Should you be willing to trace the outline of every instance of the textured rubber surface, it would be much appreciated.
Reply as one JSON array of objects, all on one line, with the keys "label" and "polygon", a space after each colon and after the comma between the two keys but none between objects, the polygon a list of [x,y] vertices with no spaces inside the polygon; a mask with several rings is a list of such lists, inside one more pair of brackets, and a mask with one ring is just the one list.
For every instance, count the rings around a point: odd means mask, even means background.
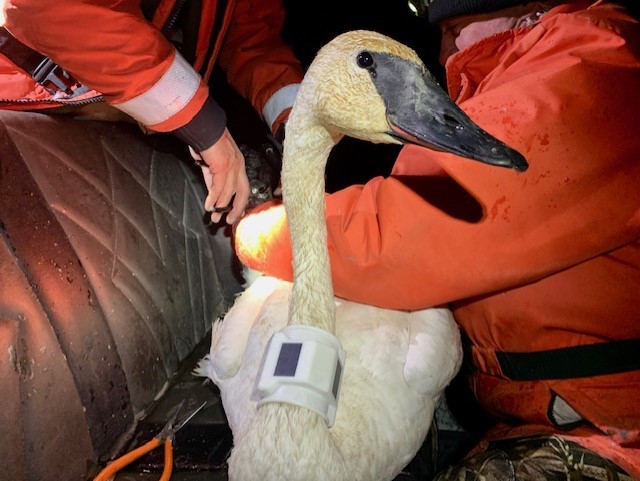
[{"label": "textured rubber surface", "polygon": [[136,126],[63,118],[23,112],[0,112],[0,390],[3,399],[0,411],[0,480],[83,480],[100,459],[108,457],[131,434],[140,415],[146,411],[185,358],[208,331],[212,320],[225,311],[239,287],[234,275],[231,244],[221,230],[214,236],[203,223],[204,187],[188,163],[176,157],[183,151],[159,136],[143,136]]}]

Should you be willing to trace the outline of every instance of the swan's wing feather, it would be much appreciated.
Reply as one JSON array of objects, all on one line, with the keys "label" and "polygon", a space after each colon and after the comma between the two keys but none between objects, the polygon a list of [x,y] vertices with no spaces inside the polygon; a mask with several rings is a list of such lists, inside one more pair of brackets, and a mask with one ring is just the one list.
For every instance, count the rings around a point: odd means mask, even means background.
[{"label": "swan's wing feather", "polygon": [[351,354],[358,353],[359,358],[357,362],[374,376],[385,376],[392,365],[401,366],[404,362],[407,346],[407,334],[404,328],[406,313],[401,311],[395,311],[383,309],[373,306],[338,299],[336,313],[337,318],[336,323],[337,333],[347,353],[347,363]]},{"label": "swan's wing feather", "polygon": [[409,346],[404,367],[404,378],[411,387],[420,393],[435,396],[442,392],[459,370],[462,359],[462,353],[459,330],[450,311],[446,309],[440,309],[432,308],[410,313],[409,326]]},{"label": "swan's wing feather", "polygon": [[283,282],[271,277],[263,276],[254,281],[236,300],[224,319],[216,321],[212,329],[212,336],[211,349],[207,361],[203,361],[201,371],[205,371],[210,378],[216,382],[233,376],[237,373],[242,361],[251,329],[261,314],[266,301],[273,292]]}]

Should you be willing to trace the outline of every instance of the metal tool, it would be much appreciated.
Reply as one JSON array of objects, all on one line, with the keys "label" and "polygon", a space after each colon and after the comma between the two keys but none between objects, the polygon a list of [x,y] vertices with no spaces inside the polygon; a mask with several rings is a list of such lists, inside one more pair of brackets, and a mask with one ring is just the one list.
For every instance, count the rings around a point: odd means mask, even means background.
[{"label": "metal tool", "polygon": [[206,401],[201,404],[196,408],[187,412],[182,416],[179,415],[185,403],[184,399],[178,404],[172,408],[169,414],[169,419],[158,435],[146,443],[116,459],[110,463],[95,477],[93,481],[109,481],[121,470],[128,465],[162,445],[164,445],[164,469],[158,481],[168,481],[172,475],[173,465],[173,440],[175,433],[187,424],[207,403]]}]

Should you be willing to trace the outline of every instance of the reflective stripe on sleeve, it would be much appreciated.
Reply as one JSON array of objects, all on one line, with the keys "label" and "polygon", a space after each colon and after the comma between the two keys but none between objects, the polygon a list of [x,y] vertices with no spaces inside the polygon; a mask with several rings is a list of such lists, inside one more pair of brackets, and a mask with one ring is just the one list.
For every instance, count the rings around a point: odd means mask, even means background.
[{"label": "reflective stripe on sleeve", "polygon": [[274,126],[272,125],[282,111],[292,106],[298,91],[300,84],[290,84],[278,90],[267,102],[262,111],[263,117],[270,129]]},{"label": "reflective stripe on sleeve", "polygon": [[145,125],[154,125],[165,121],[182,110],[194,96],[200,84],[200,76],[177,51],[169,68],[165,73],[152,87],[142,94],[113,106],[128,114],[138,121]]}]

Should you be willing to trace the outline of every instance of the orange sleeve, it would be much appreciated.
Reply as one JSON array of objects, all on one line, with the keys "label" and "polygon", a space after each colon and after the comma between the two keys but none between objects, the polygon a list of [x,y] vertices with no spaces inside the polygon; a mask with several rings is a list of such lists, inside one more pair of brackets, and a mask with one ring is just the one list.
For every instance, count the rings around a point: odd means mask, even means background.
[{"label": "orange sleeve", "polygon": [[280,35],[284,24],[285,14],[284,7],[280,1],[262,1],[238,0],[235,5],[232,19],[222,45],[219,63],[222,69],[226,72],[229,83],[245,98],[251,102],[257,112],[261,113],[266,104],[278,90],[288,85],[300,83],[303,75],[303,70],[291,47],[284,42]]},{"label": "orange sleeve", "polygon": [[[640,82],[640,61],[616,34],[580,19],[550,28],[546,38],[529,47],[528,61],[508,62],[460,105],[480,126],[525,154],[531,166],[523,175],[415,146],[404,147],[397,160],[393,176],[386,179],[375,179],[364,186],[354,186],[327,197],[328,242],[336,295],[365,303],[399,309],[418,309],[522,285],[609,251],[640,237],[640,163],[637,156],[640,151],[640,97],[635,93]],[[235,244],[242,261],[250,267],[291,279],[289,235],[282,220],[274,227],[262,226],[262,235],[243,236],[252,222],[252,214],[241,222]],[[575,32],[580,30],[589,41],[575,43]],[[434,165],[444,166],[446,173],[438,173]],[[639,39],[636,27],[635,46]]]},{"label": "orange sleeve", "polygon": [[143,18],[138,1],[98,0],[89,2],[77,0],[68,0],[62,5],[56,0],[6,0],[7,29],[17,38],[32,48],[51,58],[85,84],[103,93],[108,100],[114,102],[126,100],[147,91],[167,70],[174,54],[174,49],[158,30]]}]

